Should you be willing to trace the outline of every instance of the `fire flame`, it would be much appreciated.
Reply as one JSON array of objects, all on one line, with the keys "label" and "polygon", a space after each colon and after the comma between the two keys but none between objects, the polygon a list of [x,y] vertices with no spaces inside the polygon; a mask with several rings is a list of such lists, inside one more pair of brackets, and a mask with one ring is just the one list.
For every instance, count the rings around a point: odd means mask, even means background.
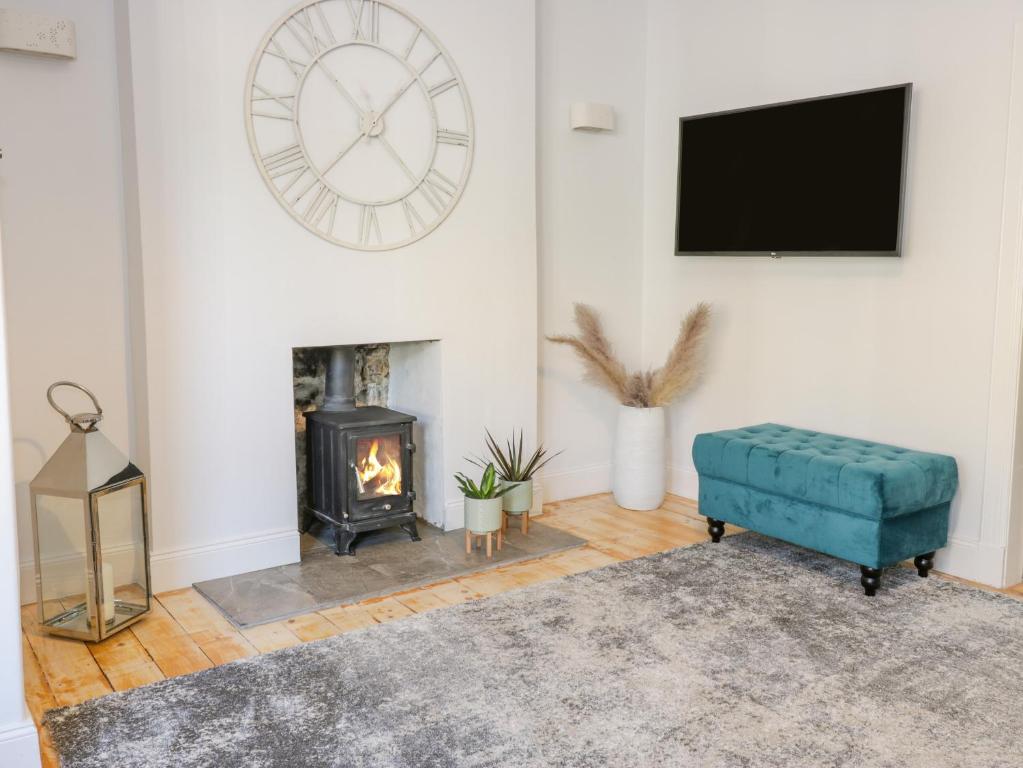
[{"label": "fire flame", "polygon": [[379,440],[374,439],[368,453],[357,466],[356,471],[361,493],[381,496],[386,495],[400,495],[402,486],[401,481],[401,466],[399,461],[385,453],[383,463],[378,459],[379,445]]}]

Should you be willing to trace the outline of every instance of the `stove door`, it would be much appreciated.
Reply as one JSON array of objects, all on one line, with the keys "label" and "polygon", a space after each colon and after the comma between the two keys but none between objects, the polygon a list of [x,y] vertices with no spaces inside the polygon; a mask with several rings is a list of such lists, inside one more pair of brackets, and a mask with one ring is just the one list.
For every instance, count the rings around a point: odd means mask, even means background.
[{"label": "stove door", "polygon": [[349,500],[350,520],[360,520],[405,511],[411,508],[412,491],[411,430],[408,424],[354,431],[348,434],[349,477]]}]

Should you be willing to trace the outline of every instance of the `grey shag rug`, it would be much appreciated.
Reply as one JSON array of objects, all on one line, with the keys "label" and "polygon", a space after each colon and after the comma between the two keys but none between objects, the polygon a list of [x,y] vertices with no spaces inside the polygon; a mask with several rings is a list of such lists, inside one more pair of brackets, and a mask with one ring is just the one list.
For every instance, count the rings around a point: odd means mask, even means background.
[{"label": "grey shag rug", "polygon": [[886,585],[874,600],[863,597],[855,566],[748,533],[711,544],[684,548],[180,677],[49,713],[48,722],[64,766],[82,766],[219,766],[516,766],[671,766],[988,768],[1023,764],[1023,602],[901,569],[886,572]]}]

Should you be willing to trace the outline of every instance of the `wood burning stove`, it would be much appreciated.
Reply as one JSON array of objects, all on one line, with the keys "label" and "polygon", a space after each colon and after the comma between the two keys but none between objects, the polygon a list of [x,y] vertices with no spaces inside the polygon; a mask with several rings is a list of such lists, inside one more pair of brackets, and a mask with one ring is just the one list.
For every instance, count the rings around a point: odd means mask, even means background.
[{"label": "wood burning stove", "polygon": [[353,544],[358,533],[400,525],[414,541],[419,541],[414,510],[415,491],[412,486],[414,446],[411,427],[416,417],[379,406],[354,407],[351,348],[337,347],[332,350],[327,376],[323,408],[305,414],[308,445],[309,503],[305,516],[305,529],[315,517],[333,527],[336,554],[353,555]]}]

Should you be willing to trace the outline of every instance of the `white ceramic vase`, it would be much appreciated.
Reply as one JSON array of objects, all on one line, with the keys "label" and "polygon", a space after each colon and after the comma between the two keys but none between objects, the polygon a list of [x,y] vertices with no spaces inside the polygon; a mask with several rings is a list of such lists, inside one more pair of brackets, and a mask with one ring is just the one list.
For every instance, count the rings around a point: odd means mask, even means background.
[{"label": "white ceramic vase", "polygon": [[665,432],[665,415],[663,407],[641,408],[620,405],[618,413],[614,449],[612,476],[612,489],[616,503],[622,507],[635,510],[650,510],[658,508],[664,500],[666,491]]}]

